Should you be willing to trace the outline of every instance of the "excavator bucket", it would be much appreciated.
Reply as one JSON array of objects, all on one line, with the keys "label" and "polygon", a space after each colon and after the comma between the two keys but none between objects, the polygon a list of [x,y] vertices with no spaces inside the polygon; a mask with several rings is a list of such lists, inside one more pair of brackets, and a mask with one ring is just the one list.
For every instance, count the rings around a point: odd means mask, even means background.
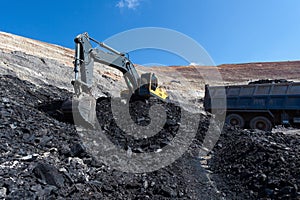
[{"label": "excavator bucket", "polygon": [[96,99],[93,97],[89,95],[83,94],[81,94],[78,98],[76,97],[73,98],[72,111],[73,109],[73,117],[75,124],[80,125],[85,125],[80,123],[87,123],[91,126],[93,127],[95,126],[96,118]]},{"label": "excavator bucket", "polygon": [[62,108],[61,108],[65,116],[71,116],[73,117],[73,121],[76,125],[80,125],[85,126],[87,125],[91,127],[95,127],[96,117],[96,99],[93,97],[89,95],[82,93],[79,97],[75,96],[74,95],[73,100],[70,100],[66,101],[62,104]]}]

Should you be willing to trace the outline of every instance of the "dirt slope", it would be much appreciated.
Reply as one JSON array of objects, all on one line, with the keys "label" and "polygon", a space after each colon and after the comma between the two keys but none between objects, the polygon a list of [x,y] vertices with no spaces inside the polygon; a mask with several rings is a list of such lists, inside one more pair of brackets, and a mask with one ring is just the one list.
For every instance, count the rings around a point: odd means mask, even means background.
[{"label": "dirt slope", "polygon": [[[298,75],[300,71],[300,61],[292,61],[288,62],[273,62],[257,63],[235,64],[224,64],[217,67],[219,75],[223,78],[216,80],[216,67],[198,66],[181,66],[159,67],[149,67],[137,66],[138,73],[153,72],[158,76],[160,84],[165,86],[172,96],[181,102],[190,102],[194,103],[197,99],[202,98],[204,94],[204,88],[205,82],[201,75],[205,74],[209,77],[210,81],[215,85],[246,83],[250,80],[264,79],[268,78],[273,79],[280,79],[299,80]],[[6,74],[13,73],[22,78],[37,83],[45,83],[52,82],[59,87],[65,88],[71,91],[72,87],[69,81],[73,78],[72,66],[74,51],[70,49],[56,45],[42,42],[3,32],[0,32],[0,72]],[[97,92],[103,93],[100,91],[104,89],[118,95],[121,88],[125,88],[121,72],[100,64],[96,64],[94,73],[96,78],[96,83],[99,83]]]},{"label": "dirt slope", "polygon": [[68,66],[72,66],[73,52],[73,50],[60,46],[47,43],[27,38],[7,33],[3,32],[0,32],[0,50],[6,53],[8,53],[16,51],[20,51],[25,53],[29,55],[33,55],[37,57],[50,59],[55,60],[60,63]]},{"label": "dirt slope", "polygon": [[[12,74],[17,76],[24,80],[27,80],[37,85],[44,84],[52,84],[58,87],[73,91],[73,88],[70,81],[74,78],[73,69],[73,58],[74,51],[70,49],[59,46],[38,41],[14,35],[8,33],[0,32],[0,74]],[[95,92],[95,96],[104,96],[103,91],[110,92],[117,95],[121,89],[126,87],[124,85],[120,80],[122,80],[121,73],[118,71],[97,63],[95,64],[94,73],[95,82],[97,85]]]}]

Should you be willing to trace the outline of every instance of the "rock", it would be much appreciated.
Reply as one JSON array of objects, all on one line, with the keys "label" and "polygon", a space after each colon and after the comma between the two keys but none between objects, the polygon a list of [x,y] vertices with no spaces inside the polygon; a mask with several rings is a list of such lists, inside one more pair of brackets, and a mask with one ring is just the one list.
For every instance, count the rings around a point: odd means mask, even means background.
[{"label": "rock", "polygon": [[145,180],[143,185],[145,189],[147,189],[149,185],[147,180]]},{"label": "rock", "polygon": [[2,99],[3,104],[4,103],[9,103],[10,101],[8,98],[4,97]]},{"label": "rock", "polygon": [[11,129],[14,129],[18,127],[14,124],[10,124]]},{"label": "rock", "polygon": [[295,195],[296,190],[295,189],[294,187],[290,186],[286,186],[282,188],[279,190],[279,192],[280,194],[285,195],[286,194]]},{"label": "rock", "polygon": [[162,185],[161,191],[160,189],[159,194],[163,195],[164,197],[173,198],[177,196],[177,192],[172,189],[171,187],[163,186]]},{"label": "rock", "polygon": [[33,191],[38,192],[42,190],[42,189],[41,185],[33,185],[30,189]]},{"label": "rock", "polygon": [[63,186],[65,181],[63,175],[52,165],[45,163],[39,163],[34,167],[33,171],[34,175],[38,178],[44,181],[48,184],[55,186],[59,188]]},{"label": "rock", "polygon": [[1,198],[5,198],[7,194],[7,188],[3,187],[1,188],[0,189],[0,196]]},{"label": "rock", "polygon": [[48,142],[52,140],[53,137],[51,136],[44,135],[41,140],[40,143],[40,144],[44,146],[45,144],[46,146]]},{"label": "rock", "polygon": [[77,157],[81,158],[83,153],[85,153],[85,149],[83,145],[79,143],[76,143],[72,145],[70,149],[71,150],[71,154],[73,157]]},{"label": "rock", "polygon": [[21,161],[26,161],[30,162],[35,160],[38,156],[38,154],[34,154],[32,155],[28,155],[20,158]]}]

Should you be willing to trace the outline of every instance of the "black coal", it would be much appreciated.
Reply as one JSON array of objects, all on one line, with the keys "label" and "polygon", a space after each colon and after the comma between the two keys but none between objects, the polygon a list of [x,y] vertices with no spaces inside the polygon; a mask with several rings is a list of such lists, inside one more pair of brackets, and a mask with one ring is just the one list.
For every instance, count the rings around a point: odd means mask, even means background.
[{"label": "black coal", "polygon": [[212,169],[215,173],[221,175],[227,184],[232,192],[243,193],[250,197],[257,198],[286,199],[296,199],[300,197],[300,192],[299,188],[300,184],[300,137],[296,135],[287,135],[279,132],[275,133],[270,132],[250,131],[249,130],[239,131],[232,129],[227,129],[223,134],[218,144],[215,148],[213,159],[210,162]]},{"label": "black coal", "polygon": [[[256,199],[261,198],[299,198],[299,168],[299,137],[278,133],[274,134],[254,131],[246,131],[226,129],[214,150],[210,166],[218,191],[212,183],[207,178],[211,173],[201,167],[198,155],[202,142],[209,125],[209,118],[203,115],[190,115],[191,118],[198,118],[198,132],[188,151],[179,159],[169,166],[150,173],[134,174],[117,171],[95,159],[86,149],[73,124],[65,119],[59,108],[64,101],[73,95],[69,92],[50,85],[36,86],[13,76],[1,75],[0,81],[0,198],[13,199],[158,199],[218,199],[225,197],[229,199],[238,198]],[[111,141],[125,150],[129,148],[135,153],[152,152],[169,144],[176,135],[181,122],[180,113],[185,112],[177,105],[171,103],[165,104],[159,101],[150,99],[148,103],[140,101],[132,102],[130,111],[133,119],[140,125],[147,125],[150,119],[148,113],[150,105],[159,104],[167,111],[167,121],[162,130],[156,135],[147,139],[136,139],[126,134],[116,125],[110,109],[110,98],[102,98],[97,101],[97,115],[99,123]]]},{"label": "black coal", "polygon": [[[202,197],[206,199],[211,197],[215,198],[219,195],[206,182],[205,172],[201,167],[196,157],[191,156],[188,152],[181,158],[171,165],[154,172],[141,174],[134,174],[117,171],[103,164],[87,152],[75,129],[74,125],[63,120],[59,107],[62,102],[72,96],[69,92],[49,85],[38,87],[26,81],[21,80],[13,76],[0,76],[0,173],[0,198],[15,199],[33,199],[37,198],[56,199],[97,199],[101,198],[112,199],[146,199],[179,198],[198,199]],[[169,143],[170,138],[174,137],[178,128],[179,116],[181,111],[179,107],[171,104],[164,105],[168,113],[168,121],[159,135],[149,140],[135,140],[131,137],[125,135],[121,130],[116,128],[109,107],[109,98],[103,98],[97,105],[99,121],[114,142],[118,142],[122,148],[128,148],[128,144],[135,151],[153,151]],[[139,123],[146,123],[148,118],[147,113],[138,112],[138,107],[148,106],[141,102],[137,102],[133,107],[134,119],[138,119],[137,115],[142,114],[145,119]],[[203,122],[207,120],[204,115],[200,117]],[[154,99],[152,103],[158,103]],[[192,172],[198,172],[197,176]]]}]

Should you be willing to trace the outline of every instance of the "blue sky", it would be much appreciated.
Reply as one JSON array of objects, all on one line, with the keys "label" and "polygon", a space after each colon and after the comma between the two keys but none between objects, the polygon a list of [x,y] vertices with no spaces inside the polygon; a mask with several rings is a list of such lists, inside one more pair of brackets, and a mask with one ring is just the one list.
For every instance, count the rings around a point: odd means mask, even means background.
[{"label": "blue sky", "polygon": [[[33,0],[21,1],[11,0],[1,2],[0,30],[27,37],[72,48],[74,47],[73,39],[78,33],[87,32],[97,40],[102,41],[117,33],[135,28],[148,27],[161,27],[176,30],[194,39],[206,49],[216,64],[274,61],[300,60],[300,0],[253,0],[249,1],[235,0],[109,0],[71,0],[67,1],[51,0],[37,1]],[[189,64],[176,56],[162,51],[148,50],[130,53],[133,62],[141,64],[150,63],[158,63],[162,65],[176,65]]]}]

